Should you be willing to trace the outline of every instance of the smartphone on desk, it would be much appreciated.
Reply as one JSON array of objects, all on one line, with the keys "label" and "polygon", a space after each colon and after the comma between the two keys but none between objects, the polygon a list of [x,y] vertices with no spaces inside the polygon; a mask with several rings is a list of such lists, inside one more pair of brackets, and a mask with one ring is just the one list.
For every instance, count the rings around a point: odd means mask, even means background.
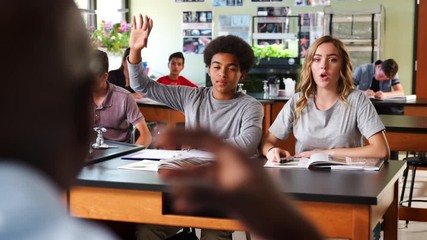
[{"label": "smartphone on desk", "polygon": [[286,163],[290,162],[295,161],[294,157],[291,156],[288,160],[286,157],[282,157],[280,158],[280,162],[278,163]]}]

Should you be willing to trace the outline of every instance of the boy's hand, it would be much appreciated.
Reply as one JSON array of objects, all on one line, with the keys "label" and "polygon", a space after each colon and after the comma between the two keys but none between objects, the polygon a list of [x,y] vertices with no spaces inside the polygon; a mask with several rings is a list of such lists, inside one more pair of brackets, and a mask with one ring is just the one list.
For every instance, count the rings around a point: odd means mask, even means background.
[{"label": "boy's hand", "polygon": [[142,17],[142,14],[139,14],[139,23],[137,23],[135,15],[133,18],[132,23],[132,29],[130,37],[130,48],[132,49],[141,50],[146,47],[147,47],[149,35],[153,26],[153,22],[152,19],[147,16]]}]

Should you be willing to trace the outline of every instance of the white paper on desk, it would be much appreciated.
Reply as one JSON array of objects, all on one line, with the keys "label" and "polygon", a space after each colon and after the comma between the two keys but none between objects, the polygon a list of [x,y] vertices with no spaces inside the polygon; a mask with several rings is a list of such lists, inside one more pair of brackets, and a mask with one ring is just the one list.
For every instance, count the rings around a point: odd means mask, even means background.
[{"label": "white paper on desk", "polygon": [[127,159],[143,160],[144,159],[154,159],[158,160],[163,159],[169,159],[177,156],[181,154],[183,150],[169,150],[149,149],[145,149],[136,153],[122,157],[122,158]]},{"label": "white paper on desk", "polygon": [[172,160],[176,159],[193,157],[196,158],[212,158],[214,157],[212,153],[204,151],[194,149],[188,150],[169,150],[149,149],[145,149],[130,155],[123,156],[122,158],[127,159],[144,160],[148,159],[155,160]]},{"label": "white paper on desk", "polygon": [[156,160],[140,160],[142,161],[135,162],[121,166],[117,167],[120,169],[138,170],[153,171],[157,171],[160,162]]},{"label": "white paper on desk", "polygon": [[193,149],[189,150],[181,150],[180,153],[174,156],[173,159],[187,158],[191,157],[196,158],[211,159],[215,158],[214,157],[213,153],[210,152]]}]

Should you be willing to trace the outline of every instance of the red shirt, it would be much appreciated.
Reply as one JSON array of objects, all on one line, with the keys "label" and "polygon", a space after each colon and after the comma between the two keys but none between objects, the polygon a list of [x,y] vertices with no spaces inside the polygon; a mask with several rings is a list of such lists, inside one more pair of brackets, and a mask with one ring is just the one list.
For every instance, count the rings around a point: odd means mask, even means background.
[{"label": "red shirt", "polygon": [[177,80],[173,80],[168,77],[170,76],[163,76],[158,79],[157,82],[167,85],[181,85],[193,87],[198,88],[198,86],[194,84],[190,81],[184,77],[180,76],[178,76]]}]

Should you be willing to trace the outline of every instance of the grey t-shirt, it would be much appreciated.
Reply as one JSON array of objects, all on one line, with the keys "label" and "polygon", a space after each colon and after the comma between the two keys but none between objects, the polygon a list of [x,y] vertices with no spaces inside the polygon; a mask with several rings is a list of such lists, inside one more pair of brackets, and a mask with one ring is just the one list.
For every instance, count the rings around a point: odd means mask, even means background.
[{"label": "grey t-shirt", "polygon": [[302,93],[296,94],[286,103],[269,129],[269,132],[279,139],[286,139],[292,131],[296,139],[295,153],[299,153],[316,149],[352,148],[363,146],[363,137],[368,138],[376,133],[385,129],[374,107],[368,98],[360,90],[355,90],[349,94],[347,99],[348,103],[347,106],[338,100],[331,108],[325,111],[321,111],[316,108],[312,97],[308,100],[308,104],[302,112],[299,120],[294,125],[296,103]]},{"label": "grey t-shirt", "polygon": [[160,84],[148,78],[142,69],[141,64],[132,64],[128,63],[131,86],[134,90],[141,93],[146,96],[184,113],[185,117],[185,124],[186,128],[204,128],[240,148],[246,150],[249,155],[258,154],[258,146],[260,142],[262,134],[262,129],[263,109],[261,103],[254,98],[245,94],[237,93],[233,99],[227,100],[218,100],[213,97],[211,88],[204,87],[196,88],[185,86],[177,86]]}]

